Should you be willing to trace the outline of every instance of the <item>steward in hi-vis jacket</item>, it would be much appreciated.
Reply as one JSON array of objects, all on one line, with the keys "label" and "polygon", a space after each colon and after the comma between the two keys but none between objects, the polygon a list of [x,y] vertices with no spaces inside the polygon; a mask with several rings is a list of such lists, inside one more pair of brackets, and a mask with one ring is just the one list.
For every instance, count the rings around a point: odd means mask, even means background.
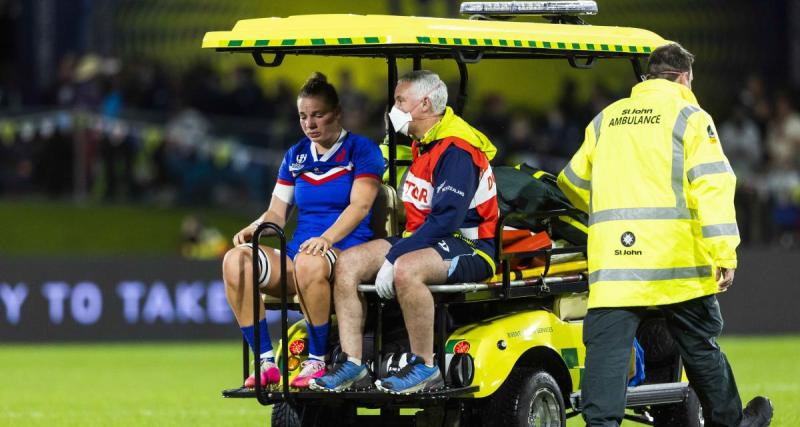
[{"label": "steward in hi-vis jacket", "polygon": [[736,179],[721,146],[713,120],[699,105],[691,90],[693,55],[676,43],[656,48],[649,58],[648,79],[634,86],[630,97],[607,106],[586,128],[584,143],[558,177],[558,185],[575,205],[589,214],[588,244],[589,310],[584,321],[585,371],[582,387],[583,414],[588,426],[617,426],[624,417],[628,362],[635,333],[642,318],[655,306],[663,312],[670,334],[678,345],[690,384],[700,399],[706,425],[734,426],[751,425],[759,418],[769,420],[772,407],[764,397],[753,399],[744,413],[730,366],[715,340],[722,330],[722,319],[715,293],[727,290],[732,283],[737,262],[735,249],[740,242],[733,203]]},{"label": "steward in hi-vis jacket", "polygon": [[559,186],[574,204],[590,213],[588,245],[589,280],[591,287],[589,307],[641,306],[670,304],[717,293],[715,267],[734,269],[737,265],[735,249],[740,242],[733,203],[736,179],[722,148],[711,116],[700,108],[689,87],[663,79],[646,80],[635,86],[630,97],[614,103],[599,114],[586,129],[584,143],[560,175]]}]

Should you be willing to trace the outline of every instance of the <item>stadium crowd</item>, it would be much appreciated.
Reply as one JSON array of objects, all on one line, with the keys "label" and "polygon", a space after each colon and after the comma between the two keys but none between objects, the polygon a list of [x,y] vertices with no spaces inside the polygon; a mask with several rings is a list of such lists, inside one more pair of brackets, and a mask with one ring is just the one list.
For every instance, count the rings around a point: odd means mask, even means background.
[{"label": "stadium crowd", "polygon": [[[61,60],[52,85],[31,99],[16,92],[12,81],[0,82],[0,198],[42,194],[54,197],[168,204],[250,207],[262,205],[281,158],[281,153],[302,136],[292,124],[296,117],[294,90],[287,81],[272,81],[273,87],[265,87],[257,80],[254,68],[243,66],[234,70],[229,81],[205,64],[195,64],[182,75],[170,75],[159,62],[144,60],[123,64],[118,60],[90,54],[79,57],[68,55]],[[800,247],[800,115],[788,92],[771,92],[761,77],[753,74],[743,83],[729,115],[718,119],[717,130],[738,180],[737,209],[741,236],[745,244],[778,244],[783,247]],[[556,107],[538,112],[524,106],[511,106],[501,94],[491,93],[470,103],[464,114],[500,148],[495,164],[515,164],[523,162],[557,173],[581,144],[585,125],[604,107],[627,94],[613,92],[602,86],[595,86],[587,102],[580,102],[575,81],[565,80]],[[372,99],[355,86],[348,69],[331,78],[339,90],[346,128],[379,140],[384,136],[384,99]]]}]

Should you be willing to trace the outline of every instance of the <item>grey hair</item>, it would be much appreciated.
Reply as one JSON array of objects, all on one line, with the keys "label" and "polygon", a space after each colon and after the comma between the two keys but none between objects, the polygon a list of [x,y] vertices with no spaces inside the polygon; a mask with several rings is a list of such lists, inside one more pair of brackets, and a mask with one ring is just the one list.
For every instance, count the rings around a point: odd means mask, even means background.
[{"label": "grey hair", "polygon": [[398,79],[398,83],[406,82],[411,83],[413,92],[417,98],[428,97],[431,102],[434,114],[442,114],[445,110],[448,98],[448,92],[445,84],[436,73],[428,70],[417,70],[407,73]]}]

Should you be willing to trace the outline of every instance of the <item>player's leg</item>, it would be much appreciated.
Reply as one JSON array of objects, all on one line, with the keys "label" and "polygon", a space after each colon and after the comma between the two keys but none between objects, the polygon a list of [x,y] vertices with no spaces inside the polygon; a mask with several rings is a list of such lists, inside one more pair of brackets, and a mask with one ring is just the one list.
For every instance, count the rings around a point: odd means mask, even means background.
[{"label": "player's leg", "polygon": [[[279,372],[274,363],[274,355],[265,318],[263,303],[258,304],[259,314],[259,349],[254,349],[255,337],[255,328],[253,324],[253,277],[252,250],[249,245],[242,245],[227,251],[223,261],[223,279],[225,286],[227,300],[238,322],[243,335],[253,351],[258,353],[262,359],[262,384],[278,383],[279,379]],[[280,280],[280,253],[272,248],[261,246],[258,252],[259,272],[258,285],[263,290],[273,294]],[[293,277],[293,263],[287,258],[287,275],[289,276],[290,292],[294,292]],[[254,386],[256,377],[252,376],[245,381],[245,386]]]},{"label": "player's leg", "polygon": [[325,372],[325,364],[324,359],[328,349],[328,340],[330,328],[329,322],[331,309],[331,291],[333,275],[336,260],[341,251],[333,247],[323,254],[308,254],[300,251],[294,260],[297,291],[306,320],[309,348],[309,357],[303,364],[301,371],[293,380],[291,386],[299,388],[307,388],[310,379],[321,377]]}]

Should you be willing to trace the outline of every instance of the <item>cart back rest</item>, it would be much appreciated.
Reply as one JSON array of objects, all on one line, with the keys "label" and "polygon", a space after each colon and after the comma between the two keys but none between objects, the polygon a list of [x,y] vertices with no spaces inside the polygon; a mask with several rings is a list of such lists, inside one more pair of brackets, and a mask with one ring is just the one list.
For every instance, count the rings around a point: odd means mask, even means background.
[{"label": "cart back rest", "polygon": [[588,292],[583,292],[581,293],[577,293],[560,295],[555,298],[553,308],[554,314],[562,320],[567,321],[578,320],[582,319],[586,316],[588,308]]},{"label": "cart back rest", "polygon": [[370,227],[373,232],[375,239],[398,235],[400,231],[400,225],[403,215],[404,209],[395,189],[391,186],[382,183],[373,205],[370,223]]}]

